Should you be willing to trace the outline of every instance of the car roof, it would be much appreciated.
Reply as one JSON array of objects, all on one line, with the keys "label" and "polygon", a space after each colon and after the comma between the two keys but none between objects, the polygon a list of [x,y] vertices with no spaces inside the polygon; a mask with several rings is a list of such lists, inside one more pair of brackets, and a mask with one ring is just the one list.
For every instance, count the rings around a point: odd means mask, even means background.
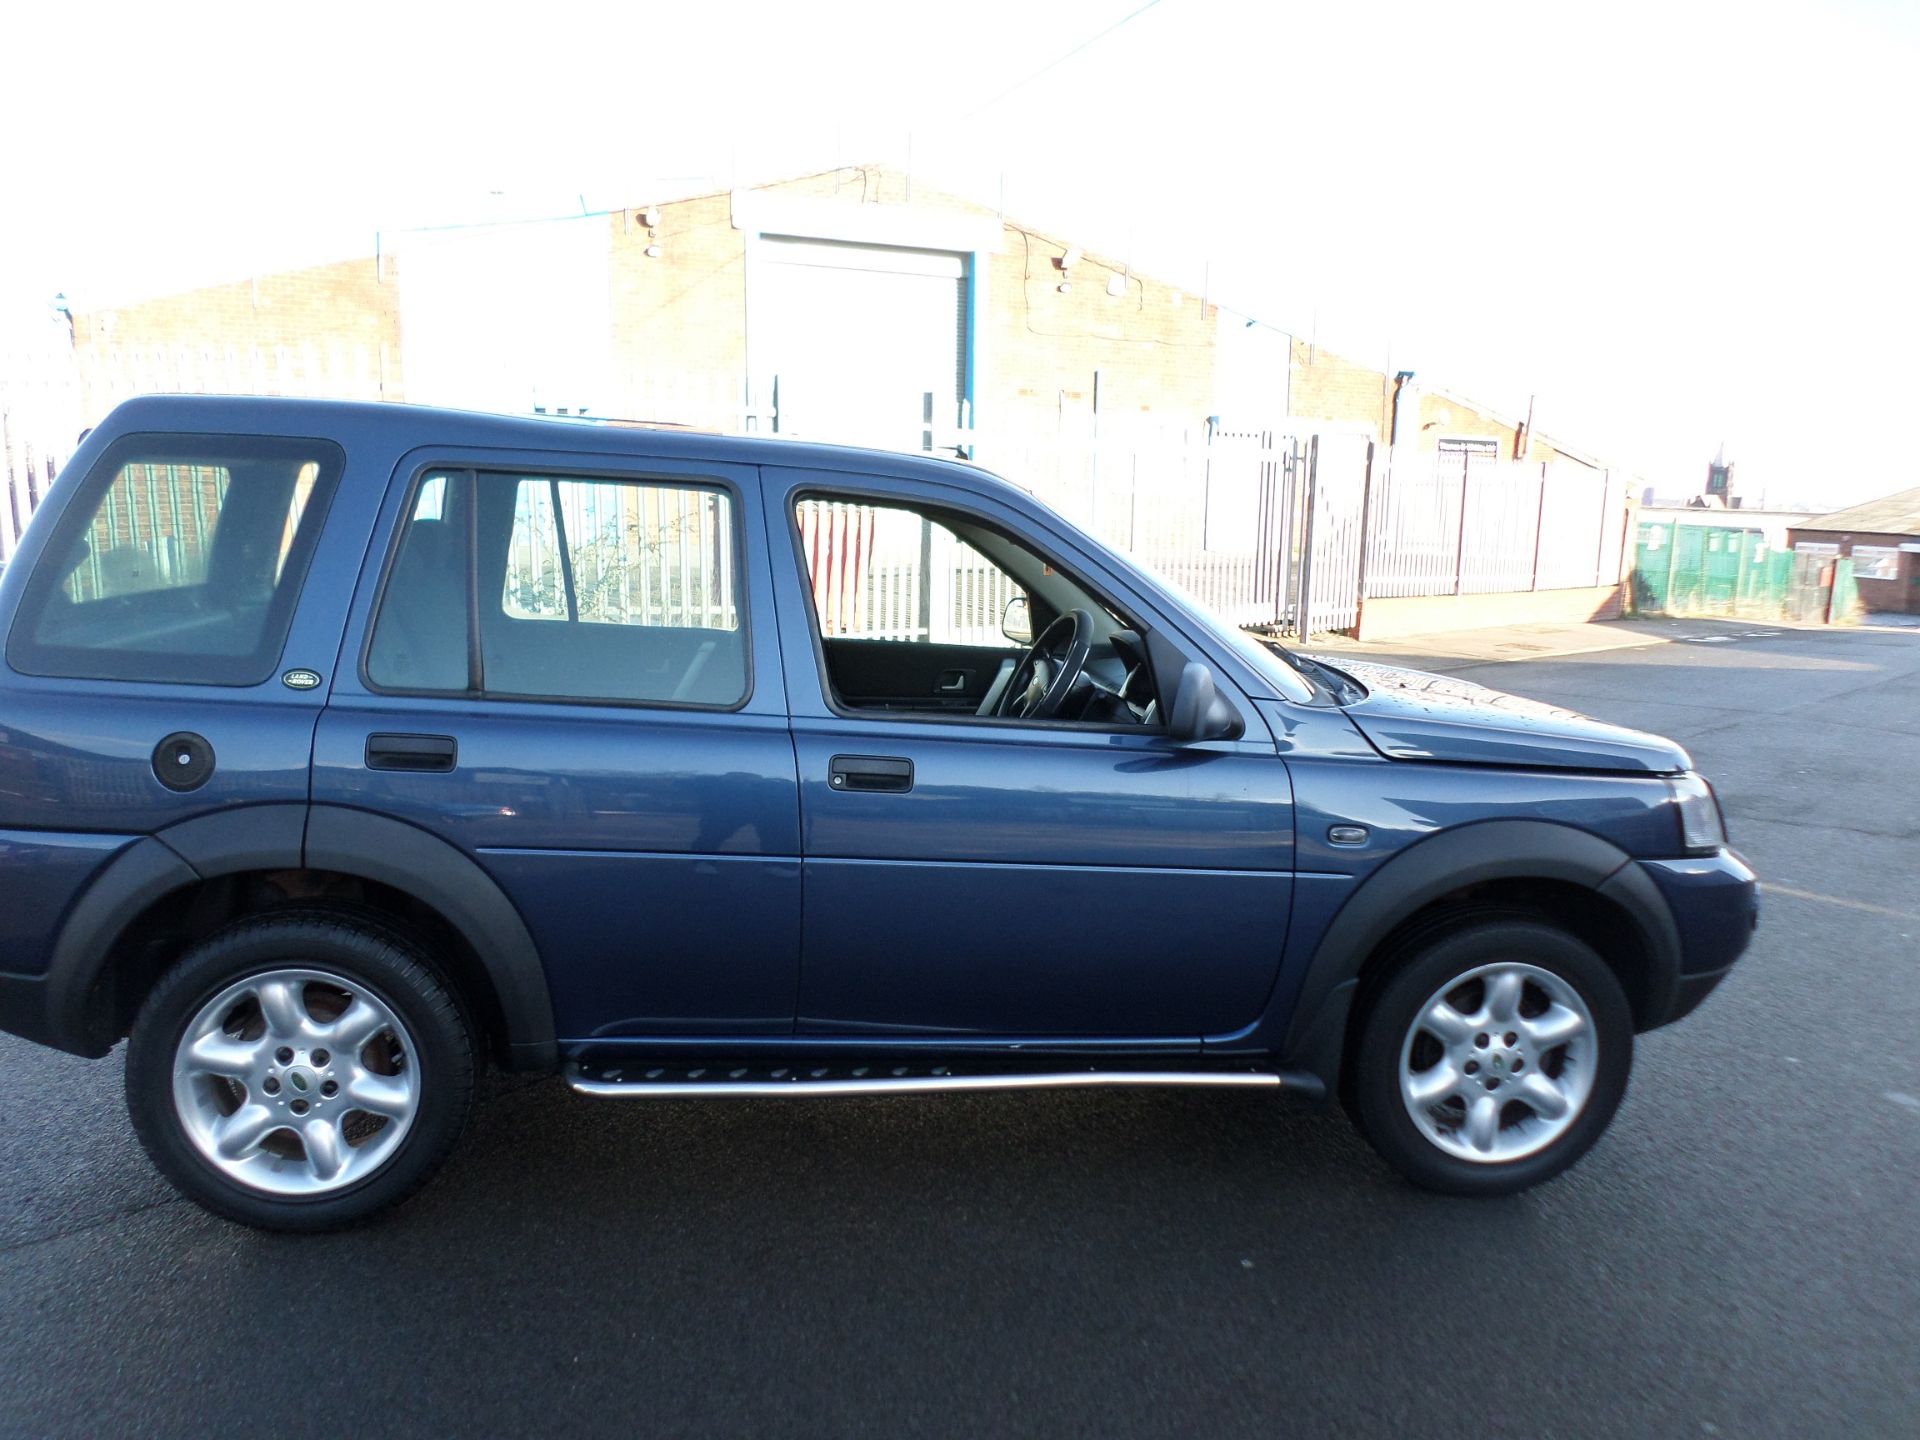
[{"label": "car roof", "polygon": [[102,423],[100,430],[114,436],[145,431],[308,435],[350,443],[356,436],[398,451],[433,445],[624,455],[633,453],[735,464],[876,473],[930,479],[1030,499],[1028,493],[972,463],[929,455],[831,444],[775,436],[727,435],[666,425],[579,417],[520,416],[400,403],[255,396],[152,395],[124,401]]}]

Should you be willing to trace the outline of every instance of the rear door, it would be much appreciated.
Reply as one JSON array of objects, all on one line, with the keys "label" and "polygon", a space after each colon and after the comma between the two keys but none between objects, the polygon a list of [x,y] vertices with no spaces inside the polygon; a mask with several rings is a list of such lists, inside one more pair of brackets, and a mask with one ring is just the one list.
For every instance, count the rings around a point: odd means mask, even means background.
[{"label": "rear door", "polygon": [[785,1034],[791,1029],[798,954],[799,886],[796,787],[753,469],[731,465],[477,451],[419,454],[402,463],[348,630],[348,647],[315,743],[314,800],[389,814],[445,838],[475,858],[519,908],[543,956],[562,1042],[638,1035]]}]

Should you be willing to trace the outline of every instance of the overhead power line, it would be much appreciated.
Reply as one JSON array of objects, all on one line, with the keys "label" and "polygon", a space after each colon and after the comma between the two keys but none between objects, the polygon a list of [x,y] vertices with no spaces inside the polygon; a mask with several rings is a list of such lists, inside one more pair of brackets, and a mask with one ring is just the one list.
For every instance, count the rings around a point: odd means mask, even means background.
[{"label": "overhead power line", "polygon": [[973,119],[1077,56],[1159,4],[1161,0],[1147,0],[1143,4],[1040,68],[1002,90],[960,117],[955,124]]}]

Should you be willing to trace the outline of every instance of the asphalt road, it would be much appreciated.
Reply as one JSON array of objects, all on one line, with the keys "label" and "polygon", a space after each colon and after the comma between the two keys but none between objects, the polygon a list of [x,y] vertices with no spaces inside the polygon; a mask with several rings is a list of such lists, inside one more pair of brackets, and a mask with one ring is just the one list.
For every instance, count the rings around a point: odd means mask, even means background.
[{"label": "asphalt road", "polygon": [[552,1082],[500,1086],[439,1182],[384,1223],[315,1240],[266,1237],[215,1220],[173,1197],[140,1155],[123,1119],[119,1057],[89,1065],[0,1036],[0,1432],[9,1435],[940,1435],[1906,1435],[1920,1429],[1920,816],[1920,634],[1792,632],[1466,669],[1471,678],[1678,736],[1720,785],[1735,836],[1771,887],[1755,949],[1689,1022],[1642,1039],[1631,1093],[1602,1145],[1568,1177],[1508,1202],[1449,1202],[1394,1180],[1338,1117],[1307,1114],[1265,1097],[1168,1092],[655,1106],[577,1101]]}]

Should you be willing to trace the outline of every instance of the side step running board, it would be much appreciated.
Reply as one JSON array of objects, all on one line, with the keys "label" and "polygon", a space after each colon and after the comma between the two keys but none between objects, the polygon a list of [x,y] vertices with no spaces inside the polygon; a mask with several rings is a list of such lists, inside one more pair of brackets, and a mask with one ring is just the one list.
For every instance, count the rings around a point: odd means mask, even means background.
[{"label": "side step running board", "polygon": [[604,1098],[790,1098],[1129,1086],[1189,1086],[1227,1088],[1298,1089],[1313,1095],[1321,1090],[1311,1076],[1287,1076],[1269,1071],[1179,1071],[1085,1070],[1026,1073],[956,1072],[949,1068],[876,1065],[842,1066],[803,1065],[776,1068],[736,1065],[681,1066],[644,1063],[572,1063],[566,1069],[567,1084],[577,1093]]}]

